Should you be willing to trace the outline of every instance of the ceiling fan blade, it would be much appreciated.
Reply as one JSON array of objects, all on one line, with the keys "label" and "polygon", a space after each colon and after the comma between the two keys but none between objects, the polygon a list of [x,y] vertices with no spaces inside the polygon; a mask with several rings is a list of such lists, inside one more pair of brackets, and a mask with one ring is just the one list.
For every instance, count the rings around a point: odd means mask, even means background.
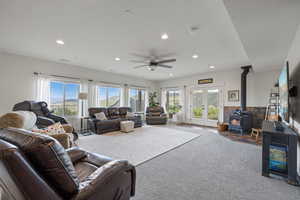
[{"label": "ceiling fan blade", "polygon": [[172,68],[174,67],[167,65],[159,64],[156,66],[167,68]]},{"label": "ceiling fan blade", "polygon": [[145,67],[150,65],[138,65],[140,66],[135,66],[134,69]]},{"label": "ceiling fan blade", "polygon": [[144,61],[142,60],[130,60],[130,62],[137,63],[141,63],[148,64],[150,62],[145,60]]},{"label": "ceiling fan blade", "polygon": [[159,54],[157,57],[160,59],[171,57],[175,57],[177,55],[174,53],[168,53],[164,54]]},{"label": "ceiling fan blade", "polygon": [[150,59],[148,60],[153,59],[153,56],[141,55],[142,54],[132,53],[130,54],[136,57],[144,58],[145,59]]},{"label": "ceiling fan blade", "polygon": [[176,59],[168,59],[166,60],[158,61],[155,63],[159,64],[163,63],[176,62]]}]

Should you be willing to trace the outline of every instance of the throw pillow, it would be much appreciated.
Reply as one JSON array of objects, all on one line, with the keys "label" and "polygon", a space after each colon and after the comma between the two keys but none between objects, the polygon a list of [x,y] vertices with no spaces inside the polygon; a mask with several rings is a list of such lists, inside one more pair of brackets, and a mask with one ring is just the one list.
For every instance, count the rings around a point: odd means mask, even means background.
[{"label": "throw pillow", "polygon": [[0,117],[0,128],[6,128],[10,127],[19,128],[23,128],[24,124],[24,117],[16,113],[6,113],[6,114]]},{"label": "throw pillow", "polygon": [[9,113],[8,113],[0,117],[0,128],[6,128],[11,127],[16,128],[20,128],[28,130],[32,130],[34,127],[36,123],[37,119],[36,115],[32,112],[28,111],[17,111]]},{"label": "throw pillow", "polygon": [[50,126],[49,126],[45,129],[47,134],[51,135],[55,134],[59,134],[66,133],[63,127],[60,122],[54,124]]},{"label": "throw pillow", "polygon": [[96,119],[101,120],[107,120],[107,117],[106,117],[104,112],[102,112],[94,114],[96,118]]},{"label": "throw pillow", "polygon": [[127,112],[126,116],[127,118],[134,117],[135,117],[135,114],[131,112]]},{"label": "throw pillow", "polygon": [[17,115],[23,116],[24,120],[24,124],[22,128],[27,130],[31,130],[33,129],[35,125],[37,120],[37,116],[32,112],[28,111],[16,111],[13,113],[19,114]]}]

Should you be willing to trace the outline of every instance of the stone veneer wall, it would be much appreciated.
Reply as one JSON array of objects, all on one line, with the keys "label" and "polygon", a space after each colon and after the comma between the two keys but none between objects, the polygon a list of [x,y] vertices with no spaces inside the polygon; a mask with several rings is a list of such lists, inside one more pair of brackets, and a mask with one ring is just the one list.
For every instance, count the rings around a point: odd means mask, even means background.
[{"label": "stone veneer wall", "polygon": [[[252,112],[253,116],[253,127],[256,128],[260,128],[262,127],[262,123],[265,117],[266,107],[247,107],[247,111],[248,111]],[[225,106],[224,109],[224,122],[229,123],[229,118],[231,113],[235,110],[241,108],[238,106]]]}]

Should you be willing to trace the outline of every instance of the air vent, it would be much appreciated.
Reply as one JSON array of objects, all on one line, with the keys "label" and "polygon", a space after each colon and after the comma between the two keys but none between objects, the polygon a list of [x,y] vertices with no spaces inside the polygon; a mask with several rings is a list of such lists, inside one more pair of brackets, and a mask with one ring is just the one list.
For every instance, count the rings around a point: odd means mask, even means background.
[{"label": "air vent", "polygon": [[189,26],[188,29],[189,33],[193,35],[194,34],[195,34],[200,30],[200,26],[198,25],[191,25],[193,26]]}]

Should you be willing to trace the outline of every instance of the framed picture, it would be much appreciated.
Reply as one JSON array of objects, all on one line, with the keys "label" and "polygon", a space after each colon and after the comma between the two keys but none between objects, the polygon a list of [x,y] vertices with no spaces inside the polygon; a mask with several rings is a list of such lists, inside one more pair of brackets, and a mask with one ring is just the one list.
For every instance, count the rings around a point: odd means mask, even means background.
[{"label": "framed picture", "polygon": [[239,101],[239,90],[229,90],[228,93],[228,101],[231,102],[235,102]]}]

